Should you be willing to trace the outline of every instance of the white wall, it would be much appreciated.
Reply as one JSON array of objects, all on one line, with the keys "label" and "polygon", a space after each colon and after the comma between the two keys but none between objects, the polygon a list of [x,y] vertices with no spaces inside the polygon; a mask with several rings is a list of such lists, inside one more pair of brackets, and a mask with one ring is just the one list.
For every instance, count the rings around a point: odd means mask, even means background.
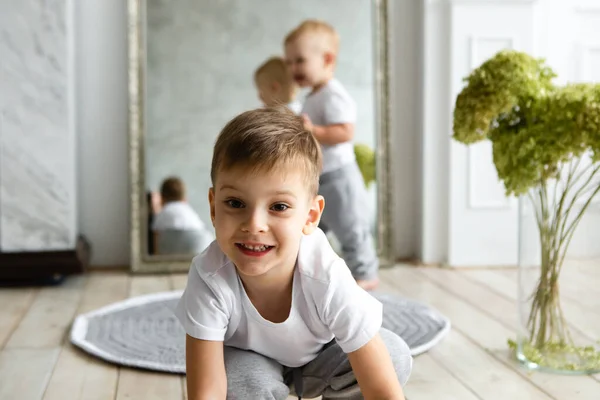
[{"label": "white wall", "polygon": [[[92,264],[98,266],[129,265],[129,177],[128,160],[127,19],[126,0],[88,0],[76,3],[77,88],[79,155],[78,166],[79,230],[92,244]],[[396,196],[392,221],[397,229],[396,244],[397,256],[403,258],[418,256],[420,245],[420,140],[421,105],[419,100],[421,60],[422,12],[421,0],[395,2],[391,11],[392,75],[394,79],[391,96],[395,102],[392,112],[394,179]]]},{"label": "white wall", "polygon": [[2,2],[0,16],[0,229],[0,248],[2,252],[33,252],[72,249],[75,243],[76,231],[76,203],[74,110],[73,31],[70,0],[57,0],[50,3],[34,1]]},{"label": "white wall", "polygon": [[127,265],[129,260],[128,132],[127,127],[128,110],[127,92],[127,37],[126,0],[87,0],[75,2],[75,32],[77,88],[76,99],[79,114],[77,119],[78,155],[79,232],[87,237],[92,246],[92,265]]}]

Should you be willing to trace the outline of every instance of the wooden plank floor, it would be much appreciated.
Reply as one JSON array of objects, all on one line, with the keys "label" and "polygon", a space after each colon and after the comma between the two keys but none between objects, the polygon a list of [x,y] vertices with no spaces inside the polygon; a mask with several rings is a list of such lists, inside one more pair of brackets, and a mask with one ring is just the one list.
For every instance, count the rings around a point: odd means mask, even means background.
[{"label": "wooden plank floor", "polygon": [[[382,271],[382,289],[426,302],[452,319],[452,329],[449,335],[430,351],[415,358],[413,373],[405,391],[409,400],[542,399],[571,400],[600,400],[600,376],[565,376],[525,372],[509,356],[505,342],[514,336],[516,321],[516,270],[479,269],[455,270],[399,266]],[[73,347],[68,340],[69,326],[76,315],[136,295],[184,288],[186,275],[131,276],[124,272],[95,272],[84,276],[70,278],[59,287],[0,289],[0,400],[85,400],[186,399],[185,382],[181,376],[148,372],[118,367],[93,358]],[[563,287],[564,307],[574,327],[575,336],[598,340],[600,333],[600,269],[595,266],[578,265],[565,270]]]}]

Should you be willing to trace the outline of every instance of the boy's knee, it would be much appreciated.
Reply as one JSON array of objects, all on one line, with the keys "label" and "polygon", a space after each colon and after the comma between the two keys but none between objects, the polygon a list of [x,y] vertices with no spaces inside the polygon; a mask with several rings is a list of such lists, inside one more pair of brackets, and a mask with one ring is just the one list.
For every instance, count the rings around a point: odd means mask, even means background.
[{"label": "boy's knee", "polygon": [[268,375],[263,375],[254,370],[248,370],[227,376],[227,398],[236,399],[273,399],[282,400],[287,398],[289,394],[289,387],[282,381],[275,379]]},{"label": "boy's knee", "polygon": [[262,385],[255,381],[248,381],[245,386],[234,386],[232,387],[228,386],[227,391],[227,399],[262,399],[285,400],[289,394],[289,388],[285,387],[280,387],[281,385],[274,387],[269,387],[265,385]]},{"label": "boy's knee", "polygon": [[408,380],[410,376],[412,369],[413,358],[409,355],[399,355],[393,359],[394,366],[397,376],[402,387],[404,387]]},{"label": "boy's knee", "polygon": [[410,353],[410,349],[404,340],[394,333],[385,329],[381,329],[380,334],[387,348],[393,363],[397,375],[401,385],[404,387],[409,378],[412,369],[413,359]]},{"label": "boy's knee", "polygon": [[282,371],[283,367],[273,360],[256,353],[242,350],[225,346],[225,365],[227,380],[227,398],[238,399],[286,399],[289,393],[289,389],[283,380]]}]

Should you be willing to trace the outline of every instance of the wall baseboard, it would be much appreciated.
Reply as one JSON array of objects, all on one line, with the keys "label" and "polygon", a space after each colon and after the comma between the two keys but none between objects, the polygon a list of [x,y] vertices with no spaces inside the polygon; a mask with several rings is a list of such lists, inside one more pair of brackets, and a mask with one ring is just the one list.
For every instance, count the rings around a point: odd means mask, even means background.
[{"label": "wall baseboard", "polygon": [[67,275],[81,274],[87,270],[91,253],[91,246],[84,236],[79,235],[75,249],[60,251],[20,252],[0,253],[0,285],[21,284],[54,283],[60,280]]},{"label": "wall baseboard", "polygon": [[112,273],[119,272],[126,273],[130,272],[131,268],[129,265],[98,265],[90,264],[85,272],[102,273]]}]

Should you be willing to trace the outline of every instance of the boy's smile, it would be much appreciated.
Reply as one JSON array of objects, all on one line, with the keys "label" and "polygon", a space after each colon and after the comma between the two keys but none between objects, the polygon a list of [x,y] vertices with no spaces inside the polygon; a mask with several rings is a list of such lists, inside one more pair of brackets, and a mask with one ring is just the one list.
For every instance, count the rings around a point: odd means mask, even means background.
[{"label": "boy's smile", "polygon": [[245,254],[249,256],[257,257],[261,257],[267,254],[267,253],[276,246],[266,245],[261,243],[251,242],[246,242],[244,243],[236,243],[236,246]]},{"label": "boy's smile", "polygon": [[217,181],[209,193],[212,220],[215,227],[217,241],[222,250],[234,264],[242,277],[276,277],[283,273],[288,272],[294,267],[302,235],[311,233],[318,224],[323,206],[322,197],[313,195],[307,188],[305,176],[300,168],[289,168],[287,172],[281,169],[277,172],[260,170],[252,171],[247,168],[235,167],[230,170],[219,171]]}]

